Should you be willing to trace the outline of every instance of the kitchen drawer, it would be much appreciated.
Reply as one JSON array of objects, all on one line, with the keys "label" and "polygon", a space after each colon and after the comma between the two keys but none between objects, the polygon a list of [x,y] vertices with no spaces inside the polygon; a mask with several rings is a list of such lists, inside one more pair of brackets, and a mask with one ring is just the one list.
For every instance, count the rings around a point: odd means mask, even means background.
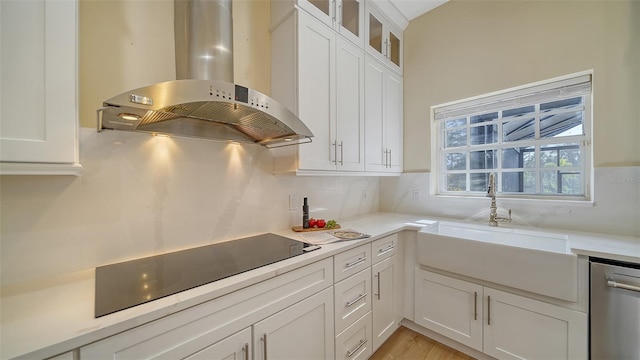
[{"label": "kitchen drawer", "polygon": [[334,288],[335,304],[335,333],[339,334],[358,319],[371,310],[371,269],[368,268],[336,284]]},{"label": "kitchen drawer", "polygon": [[229,294],[161,318],[80,348],[80,359],[134,359],[156,357],[175,359],[182,358],[202,350],[232,334],[236,333],[269,316],[303,300],[316,293],[331,286],[332,272],[331,259],[328,258],[239,290]]},{"label": "kitchen drawer", "polygon": [[366,244],[356,248],[343,252],[334,256],[334,282],[338,282],[371,266],[371,244]]},{"label": "kitchen drawer", "polygon": [[393,234],[377,240],[372,243],[373,265],[379,262],[396,254],[398,247],[398,234]]},{"label": "kitchen drawer", "polygon": [[371,312],[367,312],[367,313],[344,331],[336,337],[336,351],[335,356],[336,360],[361,360],[368,359],[372,354],[372,321]]}]

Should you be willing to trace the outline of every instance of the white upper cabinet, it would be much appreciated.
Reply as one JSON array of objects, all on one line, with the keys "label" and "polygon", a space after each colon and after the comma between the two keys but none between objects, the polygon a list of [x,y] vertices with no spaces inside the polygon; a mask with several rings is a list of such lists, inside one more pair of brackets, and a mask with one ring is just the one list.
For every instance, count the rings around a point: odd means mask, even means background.
[{"label": "white upper cabinet", "polygon": [[365,164],[365,171],[373,172],[401,173],[403,168],[403,78],[367,53],[365,67]]},{"label": "white upper cabinet", "polygon": [[0,1],[0,174],[79,174],[82,169],[78,162],[77,73],[77,62],[78,2],[73,0],[57,1],[48,0],[44,1]]},{"label": "white upper cabinet", "polygon": [[[402,77],[389,59],[381,55],[377,57],[364,49],[366,33],[365,10],[370,9],[378,18],[384,19],[372,3],[364,0],[298,0],[296,1],[271,1],[271,65],[272,73],[271,96],[297,114],[314,135],[312,142],[287,149],[275,150],[274,173],[295,173],[299,175],[325,175],[329,173],[344,175],[397,175],[402,172],[403,102]],[[380,35],[381,44],[389,43],[390,56],[401,65],[400,41],[384,40]],[[388,28],[385,21],[380,28],[381,35]],[[397,40],[401,38],[401,32],[392,31]]]},{"label": "white upper cabinet", "polygon": [[295,112],[314,134],[312,142],[299,145],[295,154],[276,155],[276,171],[323,171],[364,172],[364,51],[338,35],[335,31],[303,11],[297,11],[272,30],[272,96]]},{"label": "white upper cabinet", "polygon": [[361,48],[364,46],[364,5],[363,0],[298,0],[297,5],[304,10]]},{"label": "white upper cabinet", "polygon": [[[336,143],[336,104],[335,100],[336,92],[336,84],[335,80],[336,66],[335,48],[336,36],[333,31],[308,15],[303,13],[299,13],[298,24],[298,98],[298,115],[315,135],[311,143],[299,145],[300,158],[298,168],[310,170],[335,170],[336,166],[337,147]],[[274,93],[274,97],[278,100],[278,95]]]},{"label": "white upper cabinet", "polygon": [[383,63],[391,68],[398,73],[402,75],[403,59],[403,33],[400,27],[395,25],[383,15],[383,14],[372,2],[368,2],[365,19],[366,39],[365,49]]}]

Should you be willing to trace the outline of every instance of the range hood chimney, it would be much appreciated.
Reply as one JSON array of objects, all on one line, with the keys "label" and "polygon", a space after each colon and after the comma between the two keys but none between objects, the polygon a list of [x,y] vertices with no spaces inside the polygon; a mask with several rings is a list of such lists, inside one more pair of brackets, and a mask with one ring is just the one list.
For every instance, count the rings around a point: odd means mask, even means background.
[{"label": "range hood chimney", "polygon": [[310,142],[313,135],[306,125],[294,114],[278,102],[259,92],[233,83],[233,57],[232,0],[174,0],[175,16],[174,22],[176,61],[176,80],[145,86],[116,96],[103,102],[103,107],[98,110],[98,131],[109,129],[144,132],[182,137],[257,143],[269,148]]},{"label": "range hood chimney", "polygon": [[232,0],[209,1],[197,0],[174,0],[174,20],[176,63],[176,79],[185,79],[218,80],[234,83],[233,62],[233,45]]}]

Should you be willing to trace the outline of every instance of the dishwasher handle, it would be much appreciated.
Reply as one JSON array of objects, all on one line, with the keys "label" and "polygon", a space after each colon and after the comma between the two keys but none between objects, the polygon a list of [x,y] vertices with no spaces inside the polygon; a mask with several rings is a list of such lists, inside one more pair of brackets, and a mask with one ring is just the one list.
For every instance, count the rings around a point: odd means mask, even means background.
[{"label": "dishwasher handle", "polygon": [[640,292],[640,287],[638,286],[622,283],[617,282],[613,280],[607,280],[607,286],[613,288],[618,288],[622,289],[636,292]]}]

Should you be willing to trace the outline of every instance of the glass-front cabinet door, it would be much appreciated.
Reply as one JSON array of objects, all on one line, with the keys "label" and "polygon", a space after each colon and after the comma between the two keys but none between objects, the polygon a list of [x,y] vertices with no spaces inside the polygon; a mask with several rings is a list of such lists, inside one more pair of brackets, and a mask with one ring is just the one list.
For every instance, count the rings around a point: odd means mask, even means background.
[{"label": "glass-front cabinet door", "polygon": [[298,0],[298,5],[307,12],[317,19],[324,23],[328,26],[333,28],[335,20],[335,0]]},{"label": "glass-front cabinet door", "polygon": [[369,13],[368,39],[368,43],[371,48],[381,55],[384,56],[386,49],[383,49],[383,25],[373,13]]},{"label": "glass-front cabinet door", "polygon": [[400,53],[401,45],[401,41],[399,37],[398,38],[392,30],[388,32],[389,37],[387,47],[388,45],[388,52],[387,56],[392,63],[399,67],[401,66],[400,60],[401,56],[401,51]]},{"label": "glass-front cabinet door", "polygon": [[364,45],[364,19],[364,0],[298,0],[298,5],[308,13],[336,31],[346,38],[362,48]]},{"label": "glass-front cabinet door", "polygon": [[339,33],[359,46],[363,48],[364,30],[364,23],[363,19],[364,11],[364,7],[363,0],[336,0],[337,8],[338,24],[336,29]]},{"label": "glass-front cabinet door", "polygon": [[388,20],[373,6],[368,6],[366,17],[366,22],[365,26],[367,34],[366,35],[365,47],[367,51],[400,74],[402,74],[402,31],[398,29]]},{"label": "glass-front cabinet door", "polygon": [[333,1],[329,0],[308,0],[308,2],[328,16],[332,15],[331,14],[330,9]]}]

